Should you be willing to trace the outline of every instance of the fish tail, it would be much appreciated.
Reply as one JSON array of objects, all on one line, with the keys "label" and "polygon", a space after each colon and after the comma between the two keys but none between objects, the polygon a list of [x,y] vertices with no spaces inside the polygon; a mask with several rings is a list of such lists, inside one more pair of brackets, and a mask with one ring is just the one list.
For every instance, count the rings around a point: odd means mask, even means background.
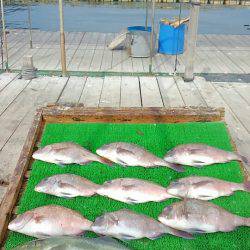
[{"label": "fish tail", "polygon": [[103,157],[99,157],[99,162],[104,164],[107,165],[112,166],[113,164],[113,162]]},{"label": "fish tail", "polygon": [[239,159],[239,160],[246,164],[250,166],[250,159],[247,157],[243,156],[239,154],[238,153]]},{"label": "fish tail", "polygon": [[243,220],[242,226],[243,224],[243,226],[247,226],[250,227],[250,218],[242,218]]},{"label": "fish tail", "polygon": [[192,239],[194,238],[193,235],[184,231],[181,231],[170,227],[166,227],[167,233],[172,234],[170,235],[175,235],[175,236],[187,239]]},{"label": "fish tail", "polygon": [[165,166],[174,170],[178,172],[184,172],[185,170],[182,165],[172,163],[166,162],[166,165]]},{"label": "fish tail", "polygon": [[250,192],[250,181],[245,181],[243,184],[243,190],[247,192]]}]

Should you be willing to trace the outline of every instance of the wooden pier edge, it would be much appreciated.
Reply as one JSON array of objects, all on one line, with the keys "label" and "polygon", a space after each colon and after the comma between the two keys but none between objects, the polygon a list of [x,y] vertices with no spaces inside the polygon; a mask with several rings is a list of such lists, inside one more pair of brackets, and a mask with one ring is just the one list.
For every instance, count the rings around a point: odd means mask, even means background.
[{"label": "wooden pier edge", "polygon": [[0,207],[0,246],[3,246],[5,240],[7,235],[7,227],[12,215],[15,206],[16,206],[23,181],[26,173],[31,166],[33,150],[39,140],[43,130],[44,124],[54,122],[62,123],[87,122],[102,122],[125,123],[169,123],[192,122],[201,122],[224,121],[224,108],[210,108],[196,107],[174,108],[93,108],[87,108],[82,105],[77,105],[67,104],[63,105],[51,104],[43,108],[38,109],[28,134],[20,156],[12,177],[8,188]]}]

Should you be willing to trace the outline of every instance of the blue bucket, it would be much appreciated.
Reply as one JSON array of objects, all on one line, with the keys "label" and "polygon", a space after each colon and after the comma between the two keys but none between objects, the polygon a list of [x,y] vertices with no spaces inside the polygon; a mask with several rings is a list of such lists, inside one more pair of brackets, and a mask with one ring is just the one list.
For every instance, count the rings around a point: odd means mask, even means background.
[{"label": "blue bucket", "polygon": [[147,28],[146,30],[145,26],[131,26],[127,28],[129,30],[127,31],[133,32],[140,31],[144,31],[151,32],[151,27],[147,27]]},{"label": "blue bucket", "polygon": [[186,24],[181,24],[179,27],[175,28],[169,25],[160,22],[159,40],[158,43],[158,52],[160,53],[172,55],[181,54],[184,52],[184,38]]}]

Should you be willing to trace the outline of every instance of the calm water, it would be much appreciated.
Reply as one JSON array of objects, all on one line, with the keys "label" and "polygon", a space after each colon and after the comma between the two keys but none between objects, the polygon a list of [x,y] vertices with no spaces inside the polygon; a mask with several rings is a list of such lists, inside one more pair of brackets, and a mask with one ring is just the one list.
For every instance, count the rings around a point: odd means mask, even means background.
[{"label": "calm water", "polygon": [[[132,3],[126,4],[122,3],[118,4],[90,4],[85,2],[75,3],[66,2],[64,6],[65,24],[65,30],[70,31],[84,31],[107,32],[117,32],[126,27],[134,25],[144,25],[145,19],[145,3]],[[250,24],[250,7],[227,7],[203,6],[200,11],[199,24],[199,33],[222,34],[250,34],[250,27],[244,26]],[[50,3],[32,3],[32,27],[36,29],[55,31],[59,29],[58,5],[52,2]],[[27,6],[19,4],[11,3],[5,7],[7,24],[8,28],[27,28]],[[161,17],[173,17],[179,15],[179,5],[161,4],[156,7],[156,16],[155,20],[157,25]],[[189,12],[188,6],[182,6],[181,16],[183,17],[187,16]]]}]

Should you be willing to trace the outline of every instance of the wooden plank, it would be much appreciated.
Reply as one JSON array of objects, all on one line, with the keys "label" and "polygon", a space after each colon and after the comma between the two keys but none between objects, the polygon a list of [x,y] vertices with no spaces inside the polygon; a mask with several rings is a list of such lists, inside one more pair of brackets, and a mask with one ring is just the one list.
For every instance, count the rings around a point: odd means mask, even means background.
[{"label": "wooden plank", "polygon": [[7,190],[7,187],[5,186],[0,186],[0,206],[2,201],[2,200]]},{"label": "wooden plank", "polygon": [[205,107],[207,106],[204,100],[200,94],[199,91],[195,85],[193,81],[188,82],[184,82],[184,80],[180,77],[174,77],[176,83],[181,95],[184,102],[186,106],[201,106]]},{"label": "wooden plank", "polygon": [[126,50],[122,51],[122,71],[125,72],[134,72],[133,67],[132,59],[128,53],[128,52],[129,51]]},{"label": "wooden plank", "polygon": [[24,89],[28,86],[30,82],[29,80],[20,79],[16,79],[10,83],[5,89],[0,92],[0,117],[3,113],[8,107]]},{"label": "wooden plank", "polygon": [[232,82],[230,83],[229,83],[234,90],[248,103],[249,106],[250,104],[250,87],[249,83]]},{"label": "wooden plank", "polygon": [[176,107],[183,106],[185,105],[181,95],[175,81],[173,77],[157,77],[157,79],[159,86],[161,94],[163,101],[165,107]]},{"label": "wooden plank", "polygon": [[[245,114],[249,114],[250,110],[250,106],[228,83],[214,83],[214,86],[220,94],[223,99],[228,105],[241,122],[248,132],[250,132],[250,116]],[[244,108],[244,113],[242,112],[242,108]]]},{"label": "wooden plank", "polygon": [[16,73],[3,73],[1,74],[0,75],[0,92],[9,84],[19,75]]},{"label": "wooden plank", "polygon": [[104,79],[102,91],[99,104],[99,107],[119,107],[120,105],[120,101],[121,83],[121,77],[119,76],[115,76],[111,77],[105,77]]},{"label": "wooden plank", "polygon": [[78,103],[79,100],[85,84],[87,77],[79,77],[71,76],[68,81],[66,86],[63,91],[63,92],[58,102],[65,103],[71,102]]},{"label": "wooden plank", "polygon": [[163,104],[160,92],[157,81],[155,77],[141,77],[139,78],[140,82],[141,92],[142,103],[143,107],[163,107]]},{"label": "wooden plank", "polygon": [[24,146],[16,168],[15,169],[9,185],[6,193],[2,201],[0,208],[1,213],[0,214],[0,243],[3,241],[6,234],[8,223],[11,217],[11,213],[14,207],[19,194],[19,191],[21,187],[23,178],[25,173],[28,168],[30,163],[30,159],[33,151],[33,148],[36,142],[39,133],[42,126],[42,118],[41,111],[38,111],[29,132]]},{"label": "wooden plank", "polygon": [[140,88],[139,79],[138,77],[122,76],[121,79],[121,99],[120,106],[123,107],[140,107],[142,106],[140,92]]},{"label": "wooden plank", "polygon": [[79,103],[85,103],[83,104],[87,107],[98,107],[101,94],[102,90],[103,83],[104,79],[100,77],[88,77],[86,83],[79,101]]},{"label": "wooden plank", "polygon": [[0,134],[0,158],[1,164],[3,169],[0,174],[0,179],[9,180],[12,173],[22,147],[34,114],[37,107],[46,105],[47,102],[56,102],[60,95],[67,81],[67,78],[53,77],[39,77],[41,78],[34,79],[28,87],[25,93],[18,97],[16,100],[0,118],[0,125],[3,133]]},{"label": "wooden plank", "polygon": [[122,72],[122,51],[118,50],[113,50],[112,65],[112,67],[110,71],[115,72]]},{"label": "wooden plank", "polygon": [[73,105],[56,105],[52,104],[43,109],[43,119],[47,122],[62,122],[66,123],[83,122],[104,122],[127,123],[166,123],[189,122],[193,122],[220,121],[224,119],[224,108],[195,107],[175,108],[159,108],[153,107],[147,108],[141,107],[143,108],[88,108],[84,107],[84,104]]}]

